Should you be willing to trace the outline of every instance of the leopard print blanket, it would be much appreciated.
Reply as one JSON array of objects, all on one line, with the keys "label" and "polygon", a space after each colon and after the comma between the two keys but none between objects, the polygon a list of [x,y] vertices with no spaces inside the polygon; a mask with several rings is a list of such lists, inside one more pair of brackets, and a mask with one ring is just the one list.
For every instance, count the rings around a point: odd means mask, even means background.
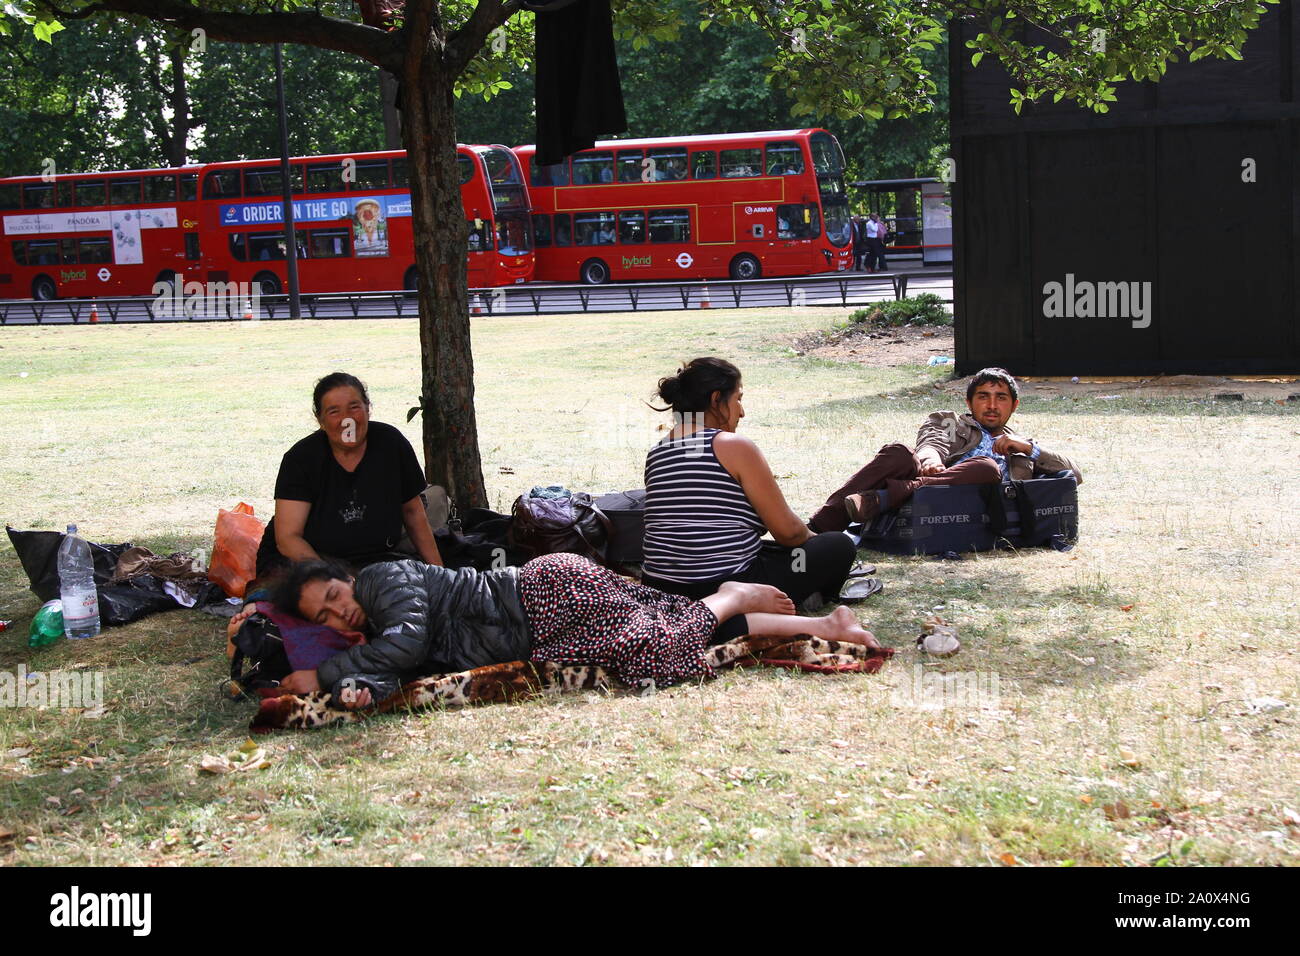
[{"label": "leopard print blanket", "polygon": [[[286,695],[264,699],[249,728],[254,734],[279,729],[309,729],[336,723],[359,722],[376,713],[507,702],[535,696],[588,689],[610,690],[616,682],[603,667],[516,661],[445,675],[434,675],[407,682],[398,692],[366,710],[351,710],[333,705],[330,693],[318,692],[305,695]],[[876,673],[894,652],[892,648],[879,649],[810,637],[796,639],[747,636],[708,648],[704,659],[715,669],[760,665],[787,667],[823,673]]]}]

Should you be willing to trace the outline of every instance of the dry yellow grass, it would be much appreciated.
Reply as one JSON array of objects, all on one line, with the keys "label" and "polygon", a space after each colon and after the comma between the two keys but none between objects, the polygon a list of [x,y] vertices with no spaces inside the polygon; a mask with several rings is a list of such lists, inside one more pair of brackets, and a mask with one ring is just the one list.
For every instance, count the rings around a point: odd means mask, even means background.
[{"label": "dry yellow grass", "polygon": [[[1124,400],[1027,400],[1019,424],[1083,464],[1083,537],[1076,551],[986,555],[954,563],[875,557],[887,589],[859,612],[900,654],[874,678],[745,672],[643,698],[591,695],[375,721],[364,727],[269,738],[270,770],[211,779],[196,772],[201,755],[239,746],[250,711],[214,696],[224,665],[220,624],[190,612],[162,614],[82,644],[33,653],[22,642],[36,602],[7,543],[0,552],[0,615],[22,625],[0,643],[0,667],[106,666],[107,718],[20,709],[0,712],[0,833],[0,853],[14,863],[268,862],[591,863],[1296,863],[1300,838],[1286,811],[1300,809],[1296,590],[1300,425],[1294,406]],[[5,520],[18,527],[58,527],[74,519],[95,540],[132,540],[160,550],[207,545],[217,508],[244,499],[266,514],[280,453],[312,427],[307,400],[314,378],[341,367],[371,384],[378,418],[401,426],[417,390],[417,336],[412,322],[266,322],[245,326],[2,329],[0,471]],[[926,368],[873,369],[795,358],[777,337],[830,324],[828,311],[767,311],[475,320],[480,433],[490,497],[499,510],[534,483],[559,483],[596,492],[636,486],[657,418],[644,407],[656,379],[695,354],[727,355],[746,372],[746,431],[764,449],[796,510],[806,513],[883,442],[908,438],[940,397]],[[918,665],[929,675],[997,675],[998,699],[936,710],[914,699]],[[908,648],[922,618],[939,604],[963,635],[961,655],[923,666]]]}]

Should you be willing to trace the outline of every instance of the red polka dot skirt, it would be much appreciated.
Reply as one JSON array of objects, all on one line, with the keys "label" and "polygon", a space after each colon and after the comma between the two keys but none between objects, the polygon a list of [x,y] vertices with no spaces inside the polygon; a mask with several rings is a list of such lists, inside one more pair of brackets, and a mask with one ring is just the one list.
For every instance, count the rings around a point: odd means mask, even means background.
[{"label": "red polka dot skirt", "polygon": [[635,685],[652,679],[658,687],[713,674],[703,657],[706,645],[718,624],[714,614],[702,603],[632,582],[575,554],[563,553],[542,556],[524,565],[519,576],[521,600],[534,632],[532,660],[570,664],[602,665],[624,683]]}]

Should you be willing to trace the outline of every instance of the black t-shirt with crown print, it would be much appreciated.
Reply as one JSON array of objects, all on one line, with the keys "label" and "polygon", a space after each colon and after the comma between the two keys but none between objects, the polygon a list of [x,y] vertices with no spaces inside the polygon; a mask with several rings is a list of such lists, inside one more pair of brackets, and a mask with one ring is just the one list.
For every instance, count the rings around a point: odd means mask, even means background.
[{"label": "black t-shirt with crown print", "polygon": [[[325,432],[319,430],[295,443],[283,457],[275,486],[274,498],[309,502],[311,506],[303,536],[317,553],[364,565],[367,558],[391,552],[403,534],[402,505],[426,488],[424,475],[410,443],[396,427],[372,420],[368,427],[366,452],[353,472],[346,471],[335,459]],[[258,573],[284,561],[275,545],[274,518],[266,529],[258,555]]]}]

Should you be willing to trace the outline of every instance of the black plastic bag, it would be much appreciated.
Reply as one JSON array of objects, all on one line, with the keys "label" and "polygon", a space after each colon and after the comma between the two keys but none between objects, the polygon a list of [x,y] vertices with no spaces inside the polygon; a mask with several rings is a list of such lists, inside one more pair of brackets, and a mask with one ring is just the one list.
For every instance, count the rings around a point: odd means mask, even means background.
[{"label": "black plastic bag", "polygon": [[[152,575],[142,575],[125,584],[111,584],[121,554],[133,545],[129,543],[103,545],[88,541],[93,560],[101,626],[115,626],[131,622],[152,613],[177,607],[178,603]],[[31,589],[42,602],[59,597],[60,585],[57,565],[58,551],[66,534],[53,531],[18,531],[6,525],[6,530],[30,583]]]}]

